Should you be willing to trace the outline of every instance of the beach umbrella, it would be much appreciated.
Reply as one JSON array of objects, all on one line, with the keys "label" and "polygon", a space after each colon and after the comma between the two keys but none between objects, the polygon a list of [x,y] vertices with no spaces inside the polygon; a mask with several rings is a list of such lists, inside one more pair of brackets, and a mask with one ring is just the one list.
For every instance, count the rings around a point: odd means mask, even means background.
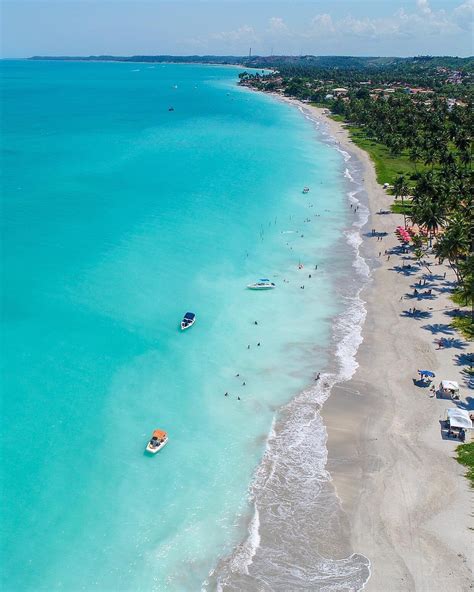
[{"label": "beach umbrella", "polygon": [[418,370],[418,372],[421,376],[434,377],[435,377],[435,373],[429,370]]}]

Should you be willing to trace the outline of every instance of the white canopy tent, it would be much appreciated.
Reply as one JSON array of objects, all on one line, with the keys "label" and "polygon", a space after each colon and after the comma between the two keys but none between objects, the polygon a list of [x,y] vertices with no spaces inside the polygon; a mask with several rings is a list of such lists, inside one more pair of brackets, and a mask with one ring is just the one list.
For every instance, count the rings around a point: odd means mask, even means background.
[{"label": "white canopy tent", "polygon": [[440,384],[440,391],[444,394],[449,395],[453,398],[459,398],[459,386],[457,382],[456,381],[446,380],[442,380]]},{"label": "white canopy tent", "polygon": [[448,408],[447,411],[447,418],[449,422],[450,428],[469,429],[473,429],[473,424],[470,418],[469,412],[465,410],[456,408]]},{"label": "white canopy tent", "polygon": [[441,385],[443,389],[448,390],[459,391],[459,386],[457,382],[455,381],[445,380],[441,380]]}]

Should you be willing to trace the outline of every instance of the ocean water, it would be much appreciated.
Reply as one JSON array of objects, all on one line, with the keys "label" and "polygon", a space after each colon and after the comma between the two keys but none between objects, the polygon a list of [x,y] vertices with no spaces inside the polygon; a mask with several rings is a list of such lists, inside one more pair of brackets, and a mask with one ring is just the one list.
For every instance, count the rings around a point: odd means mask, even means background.
[{"label": "ocean water", "polygon": [[[2,502],[2,588],[8,591],[75,590],[196,591],[244,538],[255,510],[255,484],[268,452],[276,411],[313,383],[314,373],[327,366],[334,343],[333,319],[344,312],[346,303],[338,291],[338,281],[351,277],[354,255],[346,244],[353,213],[349,210],[345,158],[294,108],[236,86],[238,69],[212,66],[2,61],[2,310],[2,419],[1,442]],[[149,458],[143,449],[154,428],[167,429],[171,442],[157,455]],[[245,285],[266,276],[278,285],[273,292],[251,292]],[[197,325],[183,334],[178,321],[188,309],[197,313]],[[324,440],[314,443],[324,459]]]}]

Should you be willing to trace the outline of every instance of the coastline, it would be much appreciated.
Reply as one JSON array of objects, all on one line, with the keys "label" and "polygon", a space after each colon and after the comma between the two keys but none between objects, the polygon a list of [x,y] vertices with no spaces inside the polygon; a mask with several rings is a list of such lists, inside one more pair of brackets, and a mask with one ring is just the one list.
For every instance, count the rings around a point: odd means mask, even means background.
[{"label": "coastline", "polygon": [[[370,269],[368,282],[361,279],[355,294],[344,286],[340,297],[362,311],[357,318],[336,318],[334,333],[335,358],[317,386],[309,387],[280,410],[267,443],[267,449],[249,493],[256,512],[249,525],[249,536],[209,575],[218,590],[284,590],[288,589],[408,592],[441,592],[448,588],[463,591],[471,590],[472,560],[470,554],[472,519],[470,486],[463,467],[453,457],[459,441],[445,439],[441,426],[447,408],[455,406],[451,400],[431,397],[429,391],[414,384],[418,368],[430,368],[436,372],[436,385],[442,379],[457,380],[461,386],[461,405],[466,409],[474,405],[456,356],[469,352],[469,344],[449,327],[449,314],[456,306],[448,299],[454,276],[450,268],[431,259],[429,270],[421,265],[408,272],[402,266],[413,262],[408,254],[399,253],[395,227],[403,224],[403,216],[391,213],[392,197],[377,183],[375,168],[368,154],[352,142],[346,127],[328,117],[328,111],[273,93],[274,98],[298,108],[358,170],[361,179],[353,180],[347,168],[346,175],[357,187],[347,195],[352,207],[368,205],[366,224],[355,224],[345,233],[348,244],[354,239],[354,267],[360,264]],[[299,425],[302,460],[316,451],[306,425],[317,431],[327,453],[317,471],[314,459],[294,474],[287,471],[297,461],[279,443],[290,437],[289,420]],[[296,546],[311,544],[312,552],[288,552],[288,540],[267,516],[281,512],[276,489],[292,506],[292,515],[285,527],[299,529]],[[303,511],[298,495],[287,485],[290,479],[304,483],[312,479],[312,489]],[[412,297],[414,283],[427,279],[433,294],[425,301]],[[437,351],[435,340],[447,334],[456,336],[456,345]],[[425,315],[415,319],[406,312],[415,304]],[[312,529],[305,523],[314,521],[315,512],[320,515]],[[353,197],[362,191],[362,202]],[[372,237],[372,227],[381,235]],[[274,489],[270,497],[265,489]]]},{"label": "coastline", "polygon": [[[323,261],[326,273],[331,270],[331,282],[340,299],[339,311],[331,319],[331,338],[323,345],[329,359],[318,367],[317,348],[311,362],[313,371],[321,371],[321,380],[308,384],[285,404],[277,408],[272,427],[266,441],[266,450],[255,471],[249,490],[251,512],[247,517],[247,536],[227,555],[222,557],[203,583],[203,590],[247,591],[303,589],[312,590],[360,590],[370,576],[370,560],[354,550],[348,535],[347,519],[326,468],[327,458],[326,440],[327,435],[320,411],[334,384],[351,376],[355,368],[354,357],[360,342],[360,331],[365,312],[359,294],[362,286],[368,279],[369,272],[359,253],[358,233],[368,217],[365,194],[360,200],[354,196],[364,192],[360,162],[336,146],[333,137],[305,112],[317,134],[317,141],[343,153],[339,172],[344,179],[344,195],[347,218],[334,252],[334,263],[342,258],[345,265],[332,267],[331,255]],[[296,446],[287,446],[296,436]],[[355,206],[349,213],[349,202]],[[360,206],[356,215],[356,203]]]},{"label": "coastline", "polygon": [[[453,457],[458,440],[443,440],[440,428],[446,409],[454,404],[449,400],[429,397],[427,389],[419,389],[412,383],[418,367],[430,367],[441,378],[458,380],[464,398],[468,392],[459,367],[452,359],[464,350],[435,349],[435,332],[421,328],[422,322],[402,315],[412,302],[402,297],[413,290],[412,284],[424,275],[424,268],[412,275],[397,273],[393,267],[401,262],[400,257],[392,255],[389,260],[382,254],[398,245],[393,229],[403,222],[403,216],[395,214],[379,215],[378,211],[389,211],[392,199],[376,181],[375,169],[369,155],[351,141],[347,129],[327,116],[324,109],[289,101],[309,111],[324,124],[343,149],[355,155],[363,164],[365,186],[368,196],[370,215],[366,228],[388,233],[379,241],[364,234],[361,248],[365,257],[374,264],[373,281],[363,289],[362,296],[366,303],[367,315],[362,332],[363,339],[356,356],[358,367],[350,381],[335,385],[321,412],[328,434],[328,469],[349,521],[353,548],[371,560],[371,576],[364,589],[368,591],[440,591],[448,587],[458,590],[471,590],[472,560],[470,556],[471,535],[468,522],[471,516],[471,492],[463,468]],[[447,323],[446,312],[455,307],[442,287],[455,278],[450,267],[433,263],[429,269],[441,279],[446,272],[446,281],[435,281],[436,299],[421,304],[422,310],[433,309],[427,322],[433,328]]]}]

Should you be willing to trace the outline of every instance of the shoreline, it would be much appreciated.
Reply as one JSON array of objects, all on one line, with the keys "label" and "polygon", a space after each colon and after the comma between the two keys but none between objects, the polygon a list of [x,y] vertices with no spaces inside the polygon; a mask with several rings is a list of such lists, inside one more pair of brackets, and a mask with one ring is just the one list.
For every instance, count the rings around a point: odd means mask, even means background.
[{"label": "shoreline", "polygon": [[[403,223],[403,216],[395,214],[379,215],[378,211],[389,211],[393,200],[376,181],[375,168],[368,154],[351,141],[347,129],[327,116],[326,110],[291,100],[289,102],[309,111],[324,124],[342,148],[359,159],[364,168],[364,182],[368,197],[370,216],[365,228],[388,234],[379,241],[362,233],[361,249],[365,258],[373,263],[372,281],[361,290],[368,313],[362,331],[363,339],[355,356],[359,367],[349,381],[336,384],[321,411],[328,435],[328,469],[350,525],[350,537],[354,551],[366,555],[371,562],[371,576],[363,590],[369,591],[441,591],[447,587],[469,591],[472,572],[469,555],[471,540],[468,522],[471,516],[469,481],[464,476],[464,468],[452,457],[459,440],[442,440],[439,421],[444,418],[446,409],[455,405],[449,400],[428,397],[427,389],[419,389],[412,383],[418,367],[429,367],[436,371],[438,381],[443,378],[457,380],[461,386],[461,400],[469,394],[458,366],[451,359],[464,350],[435,350],[433,331],[423,329],[416,319],[401,316],[411,303],[403,294],[412,292],[412,284],[426,274],[425,268],[409,276],[394,271],[394,265],[401,264],[400,256],[391,255],[390,262],[383,253],[399,245],[393,231],[396,226]],[[445,312],[455,307],[440,286],[436,299],[420,303],[420,309],[429,311],[431,327],[446,324]],[[431,272],[447,279],[436,282],[444,285],[455,278],[449,266],[432,263]]]},{"label": "shoreline", "polygon": [[[247,519],[247,534],[233,549],[231,553],[221,558],[204,583],[206,590],[260,590],[263,582],[273,590],[288,590],[298,583],[298,589],[318,590],[329,589],[360,590],[370,576],[370,560],[353,548],[348,534],[347,519],[326,468],[327,458],[326,440],[327,434],[320,411],[334,384],[350,378],[355,368],[355,355],[360,342],[361,323],[366,314],[360,295],[361,288],[370,278],[369,271],[359,253],[359,234],[368,217],[367,200],[364,189],[361,163],[334,144],[334,138],[307,113],[302,113],[316,133],[317,141],[340,153],[337,157],[340,162],[339,172],[344,179],[344,203],[347,219],[332,255],[344,258],[345,263],[332,277],[334,290],[341,302],[339,311],[331,319],[331,336],[325,347],[328,357],[324,364],[315,367],[317,356],[312,361],[314,375],[320,370],[321,380],[307,384],[276,411],[271,430],[266,439],[265,451],[256,468],[249,490],[251,512]],[[287,442],[297,434],[297,446],[288,448]],[[276,516],[287,516],[287,519],[275,521]],[[295,581],[292,566],[298,566]],[[331,268],[330,257],[325,262],[327,268]],[[354,210],[349,210],[349,203],[353,204]]]},{"label": "shoreline", "polygon": [[[321,556],[367,559],[370,577],[348,586],[341,580],[342,589],[376,592],[443,592],[447,588],[462,591],[471,590],[472,572],[471,542],[472,518],[471,501],[472,491],[463,466],[453,456],[460,440],[447,439],[441,425],[447,409],[456,405],[451,399],[430,397],[429,389],[416,386],[417,368],[429,368],[436,372],[435,385],[443,379],[457,380],[461,387],[461,406],[473,410],[474,399],[462,373],[462,363],[457,356],[470,353],[471,345],[450,326],[450,312],[456,307],[449,297],[455,278],[450,266],[438,264],[431,255],[427,267],[416,265],[408,272],[403,266],[414,263],[411,256],[400,252],[395,228],[403,223],[403,215],[391,213],[392,197],[378,184],[374,165],[368,153],[353,143],[346,127],[330,118],[328,111],[275,93],[265,93],[296,108],[337,144],[336,148],[347,153],[362,166],[362,180],[370,213],[366,224],[356,229],[361,242],[356,252],[370,268],[370,280],[358,291],[367,316],[361,324],[361,340],[353,357],[356,368],[351,377],[333,381],[321,407],[315,411],[326,433],[328,483],[326,487],[338,501],[339,509],[331,508],[338,525],[339,544],[326,543],[314,532],[313,544]],[[426,299],[413,296],[414,285],[420,286],[426,282],[433,293]],[[436,347],[437,338],[454,335],[454,344],[441,350]],[[309,583],[300,572],[298,585],[305,590]],[[423,314],[416,318],[408,313],[413,304]],[[304,406],[303,393],[293,400]],[[381,238],[371,235],[374,228]],[[315,509],[308,506],[306,516]]]}]

